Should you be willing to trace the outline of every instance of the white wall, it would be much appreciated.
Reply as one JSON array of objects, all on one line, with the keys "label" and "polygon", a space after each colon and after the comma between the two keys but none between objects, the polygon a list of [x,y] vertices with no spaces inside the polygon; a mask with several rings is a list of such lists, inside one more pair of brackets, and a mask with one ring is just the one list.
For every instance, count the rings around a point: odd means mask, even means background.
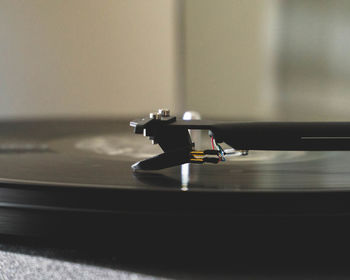
[{"label": "white wall", "polygon": [[200,111],[206,117],[235,119],[273,119],[276,115],[275,63],[275,32],[274,27],[277,14],[277,0],[219,0],[215,1],[209,0],[192,0],[185,2],[186,36],[185,40],[186,56],[186,79],[187,105],[188,109]]},{"label": "white wall", "polygon": [[174,12],[174,0],[114,0],[71,0],[67,1],[57,0],[0,0],[0,118],[12,117],[83,116],[106,116],[115,115],[122,116],[141,115],[156,108],[166,106],[176,110],[177,73],[176,66],[176,16]]},{"label": "white wall", "polygon": [[282,3],[281,16],[283,31],[280,35],[280,60],[279,64],[281,101],[280,106],[288,120],[331,121],[350,121],[350,58],[349,54],[350,46],[350,2],[342,0],[324,1],[315,0],[301,1],[288,0]]}]

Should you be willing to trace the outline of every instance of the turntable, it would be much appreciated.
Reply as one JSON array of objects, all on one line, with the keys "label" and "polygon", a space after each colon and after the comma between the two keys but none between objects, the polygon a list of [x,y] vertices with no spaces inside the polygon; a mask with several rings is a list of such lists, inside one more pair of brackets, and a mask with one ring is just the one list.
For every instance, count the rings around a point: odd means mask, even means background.
[{"label": "turntable", "polygon": [[[64,239],[74,236],[79,239],[97,236],[114,239],[118,236],[149,236],[161,230],[162,236],[182,234],[184,228],[207,232],[210,224],[232,226],[232,221],[248,223],[258,220],[258,228],[269,219],[280,217],[288,218],[293,217],[347,217],[350,213],[350,152],[345,150],[348,140],[341,138],[343,151],[319,151],[322,149],[303,149],[268,151],[264,150],[250,151],[248,156],[227,155],[219,164],[200,164],[183,162],[158,170],[132,170],[131,165],[138,161],[154,157],[162,152],[158,145],[150,145],[147,139],[133,134],[128,120],[98,119],[73,120],[6,121],[0,123],[0,234]],[[190,136],[199,138],[198,148],[212,146],[207,131],[196,133],[192,131]],[[187,133],[187,129],[194,128],[192,121],[190,126],[184,126],[186,121],[178,121],[179,126]],[[242,146],[239,151],[247,150],[251,147]],[[217,152],[208,156],[221,157]],[[341,127],[347,127],[347,123],[341,123]],[[197,153],[192,153],[194,159],[198,157]],[[347,130],[342,137],[348,137]],[[275,144],[284,145],[278,140]],[[264,223],[260,217],[265,217]]]}]

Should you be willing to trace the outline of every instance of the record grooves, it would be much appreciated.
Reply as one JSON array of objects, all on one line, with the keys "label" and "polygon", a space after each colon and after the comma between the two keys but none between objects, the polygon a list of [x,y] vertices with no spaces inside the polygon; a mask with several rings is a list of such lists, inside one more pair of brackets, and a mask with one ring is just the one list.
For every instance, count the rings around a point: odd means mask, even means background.
[{"label": "record grooves", "polygon": [[[327,216],[346,216],[350,214],[350,175],[347,169],[350,162],[350,152],[273,153],[253,154],[251,159],[228,162],[220,166],[183,166],[155,172],[133,172],[129,167],[139,156],[148,141],[133,136],[128,125],[128,121],[106,120],[51,120],[44,121],[0,122],[0,224],[0,233],[7,234],[45,236],[59,233],[65,235],[87,232],[96,233],[96,229],[105,229],[112,235],[135,224],[147,226],[166,222],[166,223],[198,219],[223,219],[227,221],[236,217]],[[153,146],[147,153],[156,153]]]}]

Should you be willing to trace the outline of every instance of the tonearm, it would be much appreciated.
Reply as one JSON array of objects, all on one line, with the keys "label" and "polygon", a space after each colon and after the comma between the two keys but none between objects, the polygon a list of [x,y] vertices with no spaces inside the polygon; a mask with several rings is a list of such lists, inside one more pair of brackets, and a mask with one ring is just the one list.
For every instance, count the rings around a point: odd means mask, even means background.
[{"label": "tonearm", "polygon": [[[165,109],[161,109],[156,113],[152,113],[147,117],[131,121],[130,124],[133,127],[136,134],[142,134],[149,137],[155,144],[159,144],[164,153],[158,155],[151,158],[140,161],[132,165],[133,170],[153,170],[166,168],[187,163],[218,163],[225,160],[225,157],[232,155],[247,155],[249,150],[277,150],[300,151],[339,151],[350,150],[350,122],[232,122],[197,120],[177,120],[175,116],[171,116],[169,110]],[[211,149],[203,150],[196,150],[188,129],[195,130],[208,130],[211,138]],[[223,142],[233,148],[224,150],[219,144]]]}]

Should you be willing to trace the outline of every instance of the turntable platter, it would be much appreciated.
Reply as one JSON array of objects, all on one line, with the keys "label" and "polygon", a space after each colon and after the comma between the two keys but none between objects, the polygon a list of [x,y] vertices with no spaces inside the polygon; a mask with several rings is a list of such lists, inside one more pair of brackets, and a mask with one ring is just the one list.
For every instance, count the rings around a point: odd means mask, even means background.
[{"label": "turntable platter", "polygon": [[[0,222],[9,226],[1,227],[0,233],[46,235],[55,232],[90,227],[93,220],[96,224],[105,221],[108,225],[112,214],[115,219],[124,219],[126,214],[130,223],[130,215],[144,218],[148,215],[162,217],[178,216],[225,217],[229,216],[320,215],[348,215],[350,211],[350,175],[348,168],[350,161],[350,152],[252,152],[249,156],[242,158],[233,158],[217,165],[184,165],[157,171],[132,172],[131,163],[158,153],[159,148],[150,144],[145,138],[133,134],[127,120],[49,120],[47,121],[10,121],[0,123]],[[202,145],[206,144],[207,136],[203,135]],[[80,222],[86,221],[85,227]]]}]

